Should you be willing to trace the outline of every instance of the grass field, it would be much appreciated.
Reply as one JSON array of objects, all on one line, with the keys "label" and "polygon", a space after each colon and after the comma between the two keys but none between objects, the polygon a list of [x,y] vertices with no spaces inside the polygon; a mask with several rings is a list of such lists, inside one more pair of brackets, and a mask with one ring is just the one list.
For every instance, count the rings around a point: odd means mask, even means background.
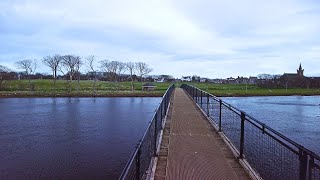
[{"label": "grass field", "polygon": [[278,89],[270,88],[271,89],[265,88],[261,88],[256,85],[234,84],[221,84],[201,83],[187,83],[189,84],[197,87],[214,95],[219,96],[277,96],[298,95],[320,95],[320,88],[314,89],[292,88],[284,89],[286,88],[276,88]]},{"label": "grass field", "polygon": [[157,86],[154,91],[142,91],[141,82],[134,82],[135,91],[131,92],[131,82],[120,82],[118,83],[102,81],[97,81],[96,88],[97,92],[93,95],[93,81],[80,81],[79,91],[77,91],[77,83],[75,80],[72,84],[72,89],[71,93],[68,93],[69,86],[68,81],[62,80],[56,80],[56,86],[54,86],[52,80],[31,80],[32,86],[32,91],[31,89],[28,80],[12,80],[7,82],[0,92],[0,96],[4,97],[17,96],[94,96],[92,95],[99,96],[162,96],[171,83],[153,83]]},{"label": "grass field", "polygon": [[[162,96],[171,83],[153,83],[157,86],[154,91],[141,91],[141,82],[134,82],[135,91],[131,92],[131,82],[121,82],[117,83],[101,81],[98,81],[96,86],[97,92],[93,95],[93,81],[80,81],[80,87],[78,92],[77,89],[77,83],[75,80],[72,84],[72,89],[71,93],[68,93],[68,82],[64,80],[57,80],[55,88],[52,80],[31,80],[33,88],[31,92],[28,80],[11,80],[6,83],[4,88],[0,92],[0,97],[35,96]],[[301,89],[297,88],[293,89],[275,89],[261,88],[256,85],[230,84],[222,84],[200,83],[188,82],[188,84],[195,86],[212,94],[218,96],[270,96],[293,95],[320,95],[320,89]],[[182,82],[175,84],[180,87],[181,83]]]}]

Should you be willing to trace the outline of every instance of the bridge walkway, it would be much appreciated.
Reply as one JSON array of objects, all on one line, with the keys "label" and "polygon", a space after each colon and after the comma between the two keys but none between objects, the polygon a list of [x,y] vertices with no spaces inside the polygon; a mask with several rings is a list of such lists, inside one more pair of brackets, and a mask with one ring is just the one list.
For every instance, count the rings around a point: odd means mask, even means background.
[{"label": "bridge walkway", "polygon": [[170,180],[189,179],[242,179],[250,179],[249,177],[227,146],[200,110],[192,100],[184,91],[183,89],[177,88],[174,93],[173,99],[169,111],[169,119],[165,127],[163,140],[161,144],[161,148],[154,178],[158,180],[166,179]]}]

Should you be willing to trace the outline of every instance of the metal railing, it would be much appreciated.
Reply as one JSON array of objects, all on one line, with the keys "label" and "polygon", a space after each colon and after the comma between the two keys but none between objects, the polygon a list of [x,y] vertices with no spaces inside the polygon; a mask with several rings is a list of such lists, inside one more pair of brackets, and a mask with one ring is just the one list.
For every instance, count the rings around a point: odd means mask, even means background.
[{"label": "metal railing", "polygon": [[156,156],[158,146],[159,146],[160,131],[163,129],[163,121],[167,113],[169,107],[169,103],[171,95],[176,85],[172,84],[167,90],[163,97],[161,102],[158,107],[152,119],[149,123],[146,131],[135,148],[130,158],[121,174],[119,179],[123,180],[130,179],[130,180],[134,179],[139,180],[146,176],[146,173],[150,165],[152,158]]},{"label": "metal railing", "polygon": [[276,131],[242,111],[214,96],[193,86],[183,84],[181,86],[193,99],[206,114],[217,129],[222,132],[231,145],[234,150],[238,155],[240,159],[244,158],[260,177],[272,180],[281,179],[320,180],[320,157],[314,153]]}]

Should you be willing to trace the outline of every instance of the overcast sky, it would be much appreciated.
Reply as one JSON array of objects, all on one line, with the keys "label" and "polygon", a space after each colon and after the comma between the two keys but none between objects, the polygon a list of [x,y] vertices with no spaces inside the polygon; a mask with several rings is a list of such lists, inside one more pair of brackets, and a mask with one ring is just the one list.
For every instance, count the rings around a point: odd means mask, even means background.
[{"label": "overcast sky", "polygon": [[[320,0],[314,0],[181,0],[90,0],[86,1],[76,0],[0,0],[0,64],[15,70],[14,62],[28,58],[40,59],[45,56],[56,54],[74,54],[83,57],[94,55],[100,60],[105,59],[123,61],[142,61],[147,63],[155,70],[150,74],[168,74],[178,77],[185,75],[198,75],[202,77],[219,78],[242,76],[254,76],[261,73],[280,74],[287,72],[295,72],[301,62],[307,76],[320,76]],[[38,68],[38,72],[50,72],[46,66],[42,65]]]}]

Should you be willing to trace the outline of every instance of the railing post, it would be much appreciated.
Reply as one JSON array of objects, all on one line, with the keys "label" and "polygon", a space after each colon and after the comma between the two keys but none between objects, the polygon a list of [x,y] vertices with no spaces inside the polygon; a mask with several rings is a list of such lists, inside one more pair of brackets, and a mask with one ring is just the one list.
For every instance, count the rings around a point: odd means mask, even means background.
[{"label": "railing post", "polygon": [[221,132],[221,128],[222,122],[221,123],[222,119],[222,101],[220,98],[219,103],[219,107],[220,105],[219,112],[220,110],[219,115],[219,132]]},{"label": "railing post", "polygon": [[163,114],[163,104],[164,104],[162,100],[160,107],[160,116],[161,122],[162,124]]},{"label": "railing post", "polygon": [[136,162],[136,179],[140,179],[140,161],[141,153],[141,149],[139,147],[137,154],[137,156],[136,159],[137,157]]},{"label": "railing post", "polygon": [[196,92],[198,93],[196,93],[197,103],[199,103],[199,96],[200,94],[198,88]]},{"label": "railing post", "polygon": [[210,117],[210,112],[209,108],[210,98],[209,100],[210,97],[208,93],[207,96],[207,116]]},{"label": "railing post", "polygon": [[164,98],[164,115],[165,117],[167,106],[167,94]]},{"label": "railing post", "polygon": [[244,144],[244,127],[245,117],[245,113],[243,112],[241,112],[241,130],[240,134],[241,132],[240,139],[240,154],[239,158],[241,159],[243,158]]},{"label": "railing post", "polygon": [[309,174],[309,180],[311,180],[313,176],[313,171],[312,171],[314,167],[314,157],[312,156],[310,156],[309,163],[309,171],[308,169],[309,173],[308,176]]},{"label": "railing post", "polygon": [[198,103],[198,89],[196,89],[196,103]]},{"label": "railing post", "polygon": [[154,148],[154,156],[156,156],[157,146],[157,121],[158,113],[156,113],[155,116],[155,120],[154,121],[155,125],[153,126],[155,126],[154,135],[154,143],[155,141]]},{"label": "railing post", "polygon": [[192,97],[194,100],[195,96],[193,95],[195,95],[194,91],[194,87],[192,87]]},{"label": "railing post", "polygon": [[166,114],[167,112],[170,99],[170,96],[168,94],[166,97]]},{"label": "railing post", "polygon": [[165,116],[165,96],[164,99],[162,103],[162,107],[163,105],[162,110],[162,120]]},{"label": "railing post", "polygon": [[299,179],[302,180],[306,180],[307,167],[307,163],[308,161],[306,152],[301,149],[299,149],[299,155],[300,167],[299,165],[300,174]]},{"label": "railing post", "polygon": [[202,108],[203,103],[202,100],[203,92],[201,90],[201,99],[200,97],[201,103],[201,110]]}]

